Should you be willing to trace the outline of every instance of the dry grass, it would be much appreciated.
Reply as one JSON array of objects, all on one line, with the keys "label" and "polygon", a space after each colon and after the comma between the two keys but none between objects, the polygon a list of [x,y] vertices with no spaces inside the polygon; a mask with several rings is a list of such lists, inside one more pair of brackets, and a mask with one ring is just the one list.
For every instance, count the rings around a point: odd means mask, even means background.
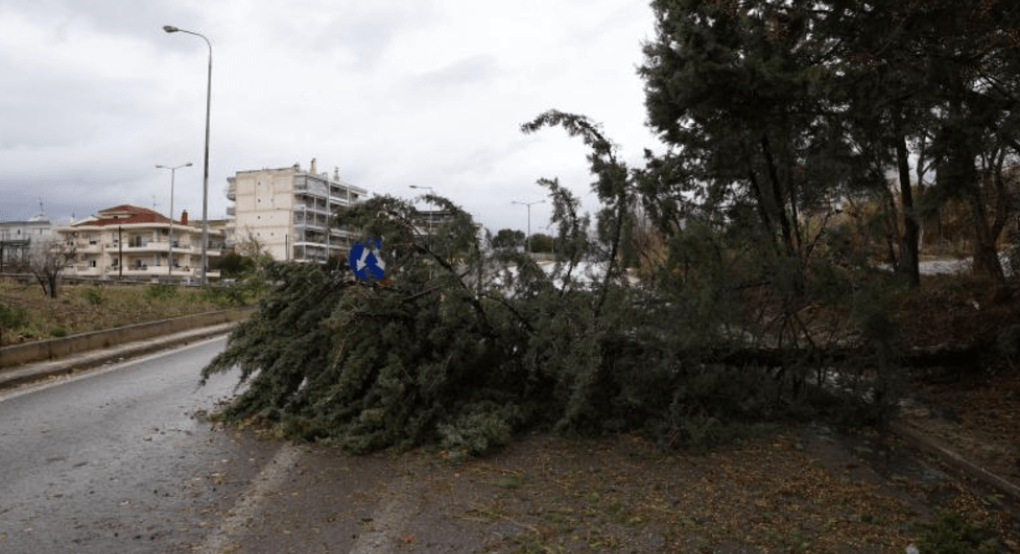
[{"label": "dry grass", "polygon": [[[758,435],[702,455],[686,452],[666,452],[639,436],[619,435],[590,440],[538,435],[517,438],[498,453],[453,464],[445,452],[428,447],[400,454],[353,457],[332,449],[312,445],[302,457],[302,473],[289,483],[288,493],[267,499],[263,514],[291,534],[263,528],[256,531],[243,551],[330,552],[351,550],[354,536],[362,533],[352,521],[392,530],[382,543],[387,552],[484,552],[508,554],[602,553],[832,553],[902,554],[915,544],[925,553],[970,551],[939,549],[926,540],[928,529],[945,509],[958,515],[981,536],[976,552],[1013,552],[1020,548],[1020,532],[1002,501],[976,493],[933,461],[924,460],[876,432],[847,436],[825,427],[809,427],[761,428]],[[404,511],[380,510],[397,499]]]},{"label": "dry grass", "polygon": [[66,285],[60,288],[58,299],[47,298],[36,283],[24,284],[9,280],[0,280],[0,304],[23,310],[26,316],[23,324],[3,330],[2,345],[7,345],[68,335],[217,310],[221,308],[202,289],[156,285]]},{"label": "dry grass", "polygon": [[[920,543],[926,526],[942,508],[955,509],[975,526],[995,531],[1008,552],[1017,546],[1016,531],[995,524],[999,518],[1009,518],[1009,512],[991,508],[951,479],[927,477],[917,464],[896,451],[864,438],[849,450],[838,435],[791,430],[744,441],[740,446],[718,449],[704,456],[683,453],[665,454],[641,438],[625,436],[580,444],[556,439],[527,440],[490,461],[472,462],[458,472],[477,481],[469,494],[473,501],[461,517],[501,529],[486,546],[496,552],[832,552],[905,552],[908,545]],[[896,460],[878,472],[853,451],[882,453],[883,463]],[[479,494],[477,485],[488,484],[489,494]],[[455,484],[451,496],[458,497]]]}]

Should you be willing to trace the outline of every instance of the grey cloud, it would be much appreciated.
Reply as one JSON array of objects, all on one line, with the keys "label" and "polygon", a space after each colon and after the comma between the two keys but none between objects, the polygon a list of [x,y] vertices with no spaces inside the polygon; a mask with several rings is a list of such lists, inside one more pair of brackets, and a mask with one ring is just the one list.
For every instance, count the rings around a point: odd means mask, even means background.
[{"label": "grey cloud", "polygon": [[494,57],[487,55],[479,55],[458,60],[434,71],[428,72],[414,79],[416,85],[433,88],[462,87],[487,81],[498,76],[498,66]]}]

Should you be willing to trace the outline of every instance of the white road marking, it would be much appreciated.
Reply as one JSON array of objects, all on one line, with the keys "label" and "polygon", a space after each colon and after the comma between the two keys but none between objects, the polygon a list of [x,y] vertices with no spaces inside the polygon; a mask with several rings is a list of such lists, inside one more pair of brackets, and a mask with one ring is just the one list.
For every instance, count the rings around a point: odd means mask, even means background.
[{"label": "white road marking", "polygon": [[371,528],[365,532],[359,535],[349,554],[376,554],[394,552],[400,534],[409,518],[412,504],[408,496],[406,488],[401,481],[397,481],[400,490],[395,492],[375,515],[370,523]]},{"label": "white road marking", "polygon": [[255,518],[259,511],[262,500],[270,493],[278,491],[289,474],[294,469],[300,457],[300,450],[289,443],[285,443],[270,462],[266,465],[243,494],[240,499],[214,532],[207,536],[195,552],[203,554],[219,554],[228,548],[231,542],[244,534],[244,525]]}]

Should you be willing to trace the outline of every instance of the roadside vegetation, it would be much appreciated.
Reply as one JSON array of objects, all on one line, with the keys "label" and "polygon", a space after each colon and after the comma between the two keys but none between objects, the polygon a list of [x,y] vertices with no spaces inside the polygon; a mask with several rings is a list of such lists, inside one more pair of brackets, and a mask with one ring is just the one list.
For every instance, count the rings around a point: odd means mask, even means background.
[{"label": "roadside vegetation", "polygon": [[218,310],[233,306],[253,303],[256,292],[252,286],[242,283],[229,286],[213,285],[206,289],[163,284],[129,285],[107,284],[81,284],[61,286],[59,298],[52,298],[35,283],[22,283],[9,279],[0,279],[0,345],[5,346],[30,341],[61,337],[69,335]]}]

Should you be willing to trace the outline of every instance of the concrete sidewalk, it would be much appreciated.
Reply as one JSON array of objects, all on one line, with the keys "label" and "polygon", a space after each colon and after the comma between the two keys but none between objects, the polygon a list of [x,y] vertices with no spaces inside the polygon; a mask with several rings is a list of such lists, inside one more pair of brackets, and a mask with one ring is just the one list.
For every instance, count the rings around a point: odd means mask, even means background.
[{"label": "concrete sidewalk", "polygon": [[28,364],[12,368],[0,369],[0,389],[12,387],[56,376],[65,375],[70,373],[120,361],[229,333],[237,323],[237,321],[198,328],[150,339],[132,342],[106,348],[77,353],[58,359]]}]

